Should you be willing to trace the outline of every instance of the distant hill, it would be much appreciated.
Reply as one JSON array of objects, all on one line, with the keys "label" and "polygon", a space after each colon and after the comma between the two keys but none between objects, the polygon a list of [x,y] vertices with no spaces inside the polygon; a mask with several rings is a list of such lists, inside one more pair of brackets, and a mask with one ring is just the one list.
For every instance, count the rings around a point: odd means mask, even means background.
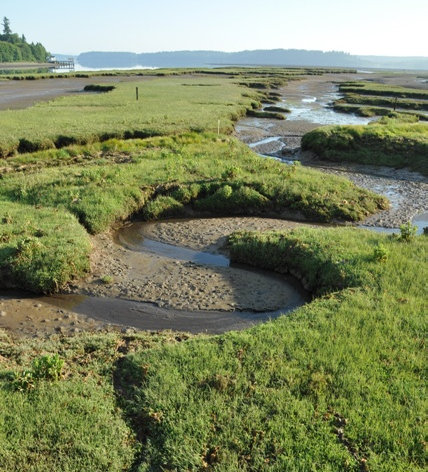
[{"label": "distant hill", "polygon": [[49,54],[41,43],[28,43],[24,35],[20,36],[16,33],[12,32],[8,18],[4,17],[2,22],[3,28],[3,34],[0,34],[0,62],[6,63],[21,62],[45,62],[49,56]]},{"label": "distant hill", "polygon": [[234,52],[230,53],[217,51],[181,51],[150,53],[112,52],[83,52],[76,59],[83,67],[100,68],[134,67],[138,66],[149,67],[207,67],[231,65],[262,65],[285,66],[312,66],[366,68],[384,68],[428,70],[428,57],[394,57],[372,56],[358,56],[343,52],[331,51],[330,52],[290,49],[276,49],[272,50],[258,50]]}]

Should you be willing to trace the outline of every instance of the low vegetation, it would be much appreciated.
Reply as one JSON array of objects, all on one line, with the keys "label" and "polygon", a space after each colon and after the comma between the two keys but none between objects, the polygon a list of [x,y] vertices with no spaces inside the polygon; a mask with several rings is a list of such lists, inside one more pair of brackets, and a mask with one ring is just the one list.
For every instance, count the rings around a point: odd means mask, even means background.
[{"label": "low vegetation", "polygon": [[367,106],[361,106],[335,102],[333,106],[334,110],[344,113],[351,113],[359,116],[366,117],[374,117],[385,116],[390,118],[401,119],[399,120],[405,119],[405,121],[407,117],[413,118],[413,122],[422,121],[428,121],[428,114],[421,113],[412,111],[394,111],[393,108],[387,108]]},{"label": "low vegetation", "polygon": [[345,95],[333,104],[334,109],[341,112],[350,113],[368,117],[379,116],[400,117],[400,115],[407,116],[413,116],[422,121],[428,121],[428,93],[426,90],[386,85],[370,81],[372,82],[350,82],[339,84],[339,90]]},{"label": "low vegetation", "polygon": [[335,102],[337,104],[343,103],[361,105],[367,105],[379,107],[385,107],[394,109],[404,109],[424,111],[428,111],[428,95],[425,100],[416,100],[404,99],[396,97],[394,98],[386,96],[374,96],[351,93],[346,93],[343,98]]},{"label": "low vegetation", "polygon": [[[424,328],[426,264],[428,241],[424,235],[407,240],[361,230],[337,229],[301,229],[288,232],[237,233],[229,240],[233,260],[284,273],[291,271],[304,279],[320,297],[290,315],[246,331],[219,336],[187,338],[182,335],[146,335],[88,334],[39,342],[3,338],[1,342],[0,453],[2,464],[9,471],[20,470],[117,471],[132,468],[141,472],[151,470],[275,471],[316,469],[327,471],[424,471],[424,426],[421,414],[424,408]],[[40,378],[32,388],[17,390],[15,380],[39,358],[57,354],[64,362],[59,380]],[[34,451],[34,438],[38,437],[38,448]]]},{"label": "low vegetation", "polygon": [[[247,111],[253,102],[257,102],[257,93],[237,85],[227,78],[202,78],[173,77],[139,82],[125,82],[117,84],[115,89],[106,94],[84,94],[58,98],[50,102],[43,102],[24,110],[3,111],[0,116],[0,156],[6,157],[19,152],[29,152],[74,144],[86,144],[113,138],[138,138],[179,133],[189,131],[217,130],[219,119],[222,132],[232,132],[234,122]],[[198,84],[214,86],[181,87],[180,84]],[[139,88],[139,101],[136,100],[135,91],[136,84]]]},{"label": "low vegetation", "polygon": [[290,110],[287,108],[279,106],[266,106],[268,107],[264,107],[264,111],[273,112],[286,113],[290,113]]},{"label": "low vegetation", "polygon": [[166,343],[176,343],[187,336],[169,333],[157,334],[143,333],[130,336],[121,336],[117,334],[81,334],[75,337],[54,337],[46,341],[26,339],[14,340],[0,331],[0,469],[6,472],[43,472],[50,471],[97,472],[101,471],[118,472],[131,469],[140,448],[139,437],[132,429],[123,416],[123,399],[118,384],[114,379],[118,376],[120,361],[125,352],[160,347]]},{"label": "low vegetation", "polygon": [[71,213],[60,209],[16,203],[0,198],[0,284],[2,288],[13,286],[40,292],[49,292],[56,291],[73,277],[81,274],[89,269],[89,256],[91,247],[88,234]]},{"label": "low vegetation", "polygon": [[[228,239],[232,261],[298,277],[313,294],[313,300],[293,313],[248,330],[216,336],[191,336],[181,333],[78,333],[74,337],[55,335],[47,339],[14,339],[0,330],[0,469],[9,472],[189,471],[244,472],[321,471],[370,472],[422,472],[426,466],[423,412],[426,406],[424,343],[428,238],[416,235],[409,223],[395,237],[352,228],[298,229],[282,232],[238,232]],[[0,162],[0,285],[54,292],[89,269],[90,234],[103,231],[135,214],[150,219],[188,215],[255,215],[302,218],[319,221],[356,221],[389,205],[384,198],[357,187],[345,179],[259,157],[233,137],[215,133],[220,119],[222,131],[230,131],[238,116],[258,107],[263,97],[277,98],[271,88],[286,76],[260,80],[256,73],[224,68],[224,77],[168,77],[141,82],[140,101],[135,104],[135,83],[121,84],[107,94],[82,94],[24,110],[0,113],[2,153],[11,156]],[[327,158],[410,166],[427,174],[428,125],[403,121],[387,119],[367,127],[325,127],[304,136],[303,145]],[[106,272],[99,280],[106,285],[114,283],[114,277]],[[246,88],[235,83],[237,75]]]},{"label": "low vegetation", "polygon": [[408,167],[428,176],[428,124],[420,123],[403,123],[399,120],[386,120],[379,123],[374,123],[368,126],[330,126],[319,128],[306,134],[302,141],[302,148],[313,151],[323,158],[329,160],[358,162],[368,164],[398,167]]},{"label": "low vegetation", "polygon": [[283,113],[274,112],[266,111],[262,111],[249,109],[248,111],[247,109],[247,116],[262,118],[273,119],[282,120],[286,119],[286,118]]},{"label": "low vegetation", "polygon": [[339,84],[339,88],[340,92],[348,94],[351,93],[362,95],[384,96],[402,98],[428,99],[428,90],[426,90],[387,85],[371,81],[367,82],[346,82]]},{"label": "low vegetation", "polygon": [[84,89],[85,92],[109,92],[115,89],[116,87],[113,85],[94,84],[90,84],[85,86]]},{"label": "low vegetation", "polygon": [[[356,73],[356,71],[351,69],[339,69],[335,68],[331,69],[323,68],[322,69],[297,67],[293,68],[271,67],[217,67],[208,69],[200,68],[161,68],[153,70],[144,69],[126,70],[116,70],[75,72],[53,73],[45,70],[39,72],[24,70],[20,70],[19,74],[10,72],[5,74],[1,79],[18,80],[33,80],[65,78],[85,78],[101,76],[106,77],[132,76],[139,77],[149,76],[154,77],[164,77],[194,75],[217,76],[233,78],[253,78],[253,81],[260,77],[263,81],[274,79],[282,83],[289,80],[298,80],[305,75],[322,75],[326,73],[336,74],[345,73]],[[266,94],[271,94],[270,90],[265,90]],[[246,81],[243,85],[247,85]],[[262,87],[266,89],[269,87]]]},{"label": "low vegetation", "polygon": [[[272,160],[260,158],[234,138],[194,133],[180,136],[123,141],[112,140],[87,146],[44,151],[8,159],[0,190],[0,199],[9,203],[1,207],[3,222],[0,234],[0,249],[1,265],[6,274],[10,267],[20,267],[21,254],[17,249],[28,237],[32,241],[30,254],[22,270],[34,283],[26,283],[27,287],[37,291],[52,291],[74,276],[80,276],[87,266],[88,242],[86,232],[78,225],[77,220],[92,234],[104,231],[117,221],[125,219],[138,212],[150,219],[187,215],[190,208],[201,214],[235,215],[285,215],[321,221],[343,220],[356,221],[388,205],[384,198],[357,187],[347,180],[325,175],[301,166],[287,166]],[[57,261],[53,267],[63,271],[60,278],[53,269],[50,278],[48,268],[53,260]],[[21,278],[7,276],[6,280],[12,285],[20,285]],[[59,223],[68,213],[69,221],[67,225]],[[62,245],[64,256],[59,258],[57,248]],[[46,215],[46,223],[40,222],[38,215]],[[28,219],[34,219],[34,225],[27,226]],[[45,261],[38,271],[40,261]]]}]

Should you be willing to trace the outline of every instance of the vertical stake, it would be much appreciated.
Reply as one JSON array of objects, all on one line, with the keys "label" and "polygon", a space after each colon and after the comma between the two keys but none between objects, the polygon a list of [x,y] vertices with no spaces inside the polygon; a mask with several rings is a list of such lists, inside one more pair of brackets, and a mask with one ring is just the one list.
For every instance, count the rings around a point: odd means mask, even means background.
[{"label": "vertical stake", "polygon": [[139,91],[137,86],[136,88],[136,99],[138,102],[139,98]]}]

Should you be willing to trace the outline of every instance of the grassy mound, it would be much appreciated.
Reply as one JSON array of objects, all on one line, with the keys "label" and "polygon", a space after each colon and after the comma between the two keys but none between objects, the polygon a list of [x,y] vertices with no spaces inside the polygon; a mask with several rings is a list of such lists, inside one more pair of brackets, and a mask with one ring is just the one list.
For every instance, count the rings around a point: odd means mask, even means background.
[{"label": "grassy mound", "polygon": [[89,269],[89,254],[91,249],[88,234],[73,215],[63,210],[30,206],[1,200],[0,205],[0,281],[1,287],[17,287],[38,292],[48,292],[57,291],[73,278],[79,276]]},{"label": "grassy mound", "polygon": [[247,116],[249,116],[259,118],[274,119],[281,120],[285,120],[286,118],[282,113],[267,111],[262,111],[249,109],[248,111],[247,109]]},{"label": "grassy mound", "polygon": [[420,123],[402,123],[391,119],[385,124],[377,123],[367,126],[328,126],[316,129],[303,136],[302,143],[302,149],[312,150],[324,159],[336,161],[348,161],[397,167],[408,167],[428,176],[428,124]]},{"label": "grassy mound", "polygon": [[115,85],[99,84],[92,84],[84,86],[84,90],[86,92],[109,92],[115,89],[116,87]]},{"label": "grassy mound", "polygon": [[268,112],[273,112],[286,113],[290,113],[290,110],[287,108],[279,106],[266,106],[268,107],[264,107],[264,110]]}]

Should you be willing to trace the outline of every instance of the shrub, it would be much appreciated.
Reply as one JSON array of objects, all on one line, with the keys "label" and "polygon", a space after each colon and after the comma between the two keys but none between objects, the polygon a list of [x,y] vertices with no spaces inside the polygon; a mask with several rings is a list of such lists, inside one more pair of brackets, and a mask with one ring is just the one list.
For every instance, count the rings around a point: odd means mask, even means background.
[{"label": "shrub", "polygon": [[109,275],[103,275],[100,280],[101,280],[102,283],[107,285],[112,284],[114,280],[113,276]]},{"label": "shrub", "polygon": [[378,243],[373,252],[373,259],[378,262],[385,262],[388,258],[388,251],[385,246],[381,243]]},{"label": "shrub", "polygon": [[36,388],[37,381],[42,380],[55,381],[60,378],[62,370],[64,364],[64,360],[60,358],[58,354],[54,354],[52,355],[46,355],[35,358],[32,364],[32,368],[28,370],[24,370],[19,373],[14,373],[12,385],[13,389],[20,391],[25,391]]},{"label": "shrub", "polygon": [[223,180],[227,180],[236,178],[239,174],[241,170],[239,167],[235,166],[229,166],[222,174],[221,176]]},{"label": "shrub", "polygon": [[116,87],[113,85],[103,85],[92,84],[84,86],[84,90],[86,92],[108,92],[114,90]]},{"label": "shrub", "polygon": [[417,232],[417,226],[412,225],[410,221],[400,226],[400,234],[398,239],[402,241],[408,242],[412,240],[415,236]]}]

